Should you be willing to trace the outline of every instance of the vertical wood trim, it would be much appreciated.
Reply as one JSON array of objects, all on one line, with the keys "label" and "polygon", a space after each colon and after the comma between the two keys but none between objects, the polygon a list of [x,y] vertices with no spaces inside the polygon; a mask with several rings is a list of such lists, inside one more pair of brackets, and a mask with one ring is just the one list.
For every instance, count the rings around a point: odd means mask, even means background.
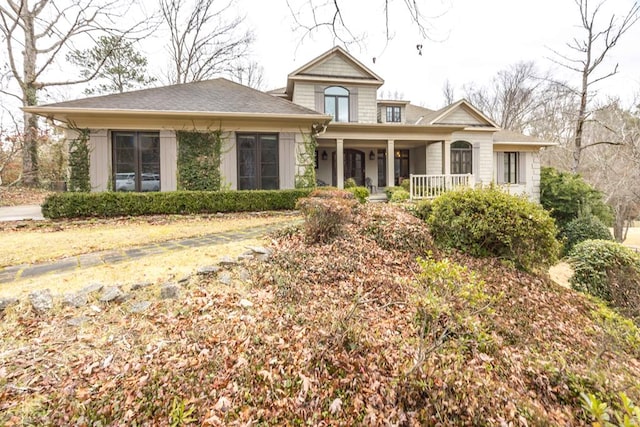
[{"label": "vertical wood trim", "polygon": [[349,122],[358,122],[358,88],[351,88],[349,96]]},{"label": "vertical wood trim", "polygon": [[395,185],[395,140],[387,140],[387,154],[386,158],[387,162],[387,186],[391,187]]},{"label": "vertical wood trim", "polygon": [[524,152],[519,152],[518,155],[518,163],[519,161],[518,170],[518,183],[524,184],[527,180],[526,181],[527,173],[527,163],[528,153]]},{"label": "vertical wood trim", "polygon": [[504,179],[504,153],[502,152],[497,152],[496,155],[496,182],[499,184],[504,184],[505,180]]},{"label": "vertical wood trim", "polygon": [[89,150],[90,152],[89,156],[90,182],[92,191],[107,191],[110,179],[111,161],[110,149],[111,145],[108,137],[109,133],[106,129],[90,129]]},{"label": "vertical wood trim", "polygon": [[161,191],[173,191],[177,190],[177,140],[175,131],[171,130],[160,130],[160,175],[161,183],[160,187]]},{"label": "vertical wood trim", "polygon": [[344,188],[344,150],[343,139],[336,139],[336,180],[338,188]]},{"label": "vertical wood trim", "polygon": [[297,168],[298,168],[296,156],[296,133],[280,133],[278,137],[279,143],[279,166],[279,189],[293,189],[295,186],[295,176]]},{"label": "vertical wood trim", "polygon": [[222,149],[220,171],[221,169],[222,186],[231,190],[237,190],[237,157],[236,136],[236,132],[229,132],[223,136],[224,142]]}]

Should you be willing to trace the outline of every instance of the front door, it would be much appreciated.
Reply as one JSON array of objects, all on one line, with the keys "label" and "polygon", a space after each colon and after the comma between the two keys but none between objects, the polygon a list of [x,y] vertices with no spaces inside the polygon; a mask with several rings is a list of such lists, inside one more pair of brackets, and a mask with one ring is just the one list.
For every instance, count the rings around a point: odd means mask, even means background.
[{"label": "front door", "polygon": [[[345,149],[343,155],[344,175],[344,179],[353,178],[358,186],[365,186],[365,153],[359,150]],[[332,185],[337,187],[337,181],[336,152],[333,153],[332,170]]]}]

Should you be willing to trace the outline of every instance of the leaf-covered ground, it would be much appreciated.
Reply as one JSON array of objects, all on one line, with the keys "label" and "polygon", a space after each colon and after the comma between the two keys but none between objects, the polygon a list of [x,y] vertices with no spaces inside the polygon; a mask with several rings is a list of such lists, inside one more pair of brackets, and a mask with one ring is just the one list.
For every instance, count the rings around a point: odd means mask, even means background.
[{"label": "leaf-covered ground", "polygon": [[[55,317],[39,317],[21,305],[5,310],[0,341],[0,425],[178,425],[191,423],[206,425],[581,425],[587,422],[579,404],[579,393],[586,390],[615,405],[614,395],[623,389],[636,403],[640,400],[640,339],[639,332],[593,301],[540,277],[518,272],[494,260],[479,260],[456,254],[442,255],[432,245],[428,231],[421,222],[398,208],[378,205],[365,207],[333,242],[322,245],[308,243],[303,231],[292,229],[272,240],[273,256],[268,263],[251,265],[252,280],[221,287],[214,278],[190,282],[180,300],[156,302],[145,314],[132,314],[122,306],[89,306],[84,310],[61,309]],[[435,277],[454,277],[465,292],[438,300],[457,309],[419,322],[418,307],[436,298],[423,286]],[[422,273],[415,259],[429,251],[433,277]],[[81,327],[67,325],[68,319],[80,315],[87,317]],[[466,266],[459,275],[449,274],[446,265]],[[433,331],[444,331],[435,338],[421,328],[428,323]],[[461,304],[476,298],[483,306]],[[477,284],[473,295],[465,290]]]}]

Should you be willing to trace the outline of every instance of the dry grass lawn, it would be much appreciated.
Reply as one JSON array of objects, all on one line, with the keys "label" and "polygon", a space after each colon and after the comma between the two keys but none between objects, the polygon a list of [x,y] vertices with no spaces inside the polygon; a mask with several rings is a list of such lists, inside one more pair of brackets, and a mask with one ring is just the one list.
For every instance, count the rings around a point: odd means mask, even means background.
[{"label": "dry grass lawn", "polygon": [[246,214],[195,216],[174,216],[128,219],[71,221],[62,223],[56,222],[47,222],[40,224],[31,224],[26,228],[6,228],[0,231],[0,267],[15,265],[36,263],[98,251],[126,248],[163,241],[200,236],[212,233],[244,229],[257,226],[291,221],[297,217],[287,214],[274,213],[254,215]]}]

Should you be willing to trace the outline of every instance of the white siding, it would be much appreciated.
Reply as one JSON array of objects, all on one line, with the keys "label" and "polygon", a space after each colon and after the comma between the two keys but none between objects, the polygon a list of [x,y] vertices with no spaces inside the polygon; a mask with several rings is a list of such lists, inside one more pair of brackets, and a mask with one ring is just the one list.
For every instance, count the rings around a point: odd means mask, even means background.
[{"label": "white siding", "polygon": [[426,149],[426,174],[432,175],[437,174],[443,174],[442,165],[442,143],[438,142],[429,144]]},{"label": "white siding", "polygon": [[362,69],[349,61],[338,55],[333,55],[326,60],[306,71],[302,74],[307,74],[342,77],[371,77],[365,73]]},{"label": "white siding", "polygon": [[358,122],[363,123],[377,123],[377,90],[375,87],[367,86],[360,86],[358,89]]},{"label": "white siding", "polygon": [[295,177],[297,166],[296,151],[297,139],[302,149],[303,148],[302,135],[297,135],[294,133],[279,133],[279,171],[280,189],[291,189],[295,187]]},{"label": "white siding", "polygon": [[163,130],[160,133],[160,161],[161,191],[175,191],[177,188],[177,141],[175,131]]},{"label": "white siding", "polygon": [[481,121],[480,121],[465,109],[462,107],[458,107],[437,122],[439,124],[468,124],[470,125],[487,124]]},{"label": "white siding", "polygon": [[221,168],[222,186],[224,189],[237,190],[237,160],[236,137],[235,132],[229,132],[225,135],[226,139],[222,149],[222,156],[220,170]]},{"label": "white siding", "polygon": [[426,174],[426,147],[417,147],[410,150],[410,174]]},{"label": "white siding", "polygon": [[[503,184],[502,186],[511,194],[517,195],[526,194],[532,201],[539,202],[540,194],[540,161],[538,152],[524,152],[520,151],[520,167],[524,166],[524,182],[516,184]],[[494,153],[494,162],[498,165],[505,161],[501,151]],[[502,167],[496,167],[494,177],[495,182],[501,182],[502,179],[497,175],[504,172]]]},{"label": "white siding", "polygon": [[529,165],[532,166],[529,168],[531,172],[529,173],[528,180],[530,177],[530,198],[538,203],[540,200],[540,176],[541,170],[540,155],[538,151],[529,153],[530,161]]},{"label": "white siding", "polygon": [[474,158],[473,161],[474,168],[473,173],[477,184],[486,185],[490,183],[494,180],[494,170],[493,135],[491,132],[459,132],[453,133],[451,141],[454,142],[459,140],[466,141],[472,144],[474,148],[473,153]]},{"label": "white siding", "polygon": [[107,191],[109,183],[111,179],[110,175],[111,167],[111,152],[107,129],[91,129],[89,143],[90,157],[89,161],[90,171],[90,180],[92,191]]}]

